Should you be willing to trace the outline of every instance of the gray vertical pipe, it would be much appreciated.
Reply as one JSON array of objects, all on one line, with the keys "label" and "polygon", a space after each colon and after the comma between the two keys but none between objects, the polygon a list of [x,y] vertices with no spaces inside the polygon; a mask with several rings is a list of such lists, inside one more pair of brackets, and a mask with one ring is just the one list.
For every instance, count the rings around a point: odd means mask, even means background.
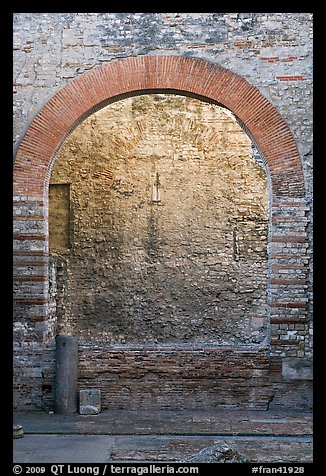
[{"label": "gray vertical pipe", "polygon": [[55,412],[61,414],[71,414],[77,412],[78,376],[78,337],[74,336],[63,336],[61,335],[56,337],[56,357],[55,400]]}]

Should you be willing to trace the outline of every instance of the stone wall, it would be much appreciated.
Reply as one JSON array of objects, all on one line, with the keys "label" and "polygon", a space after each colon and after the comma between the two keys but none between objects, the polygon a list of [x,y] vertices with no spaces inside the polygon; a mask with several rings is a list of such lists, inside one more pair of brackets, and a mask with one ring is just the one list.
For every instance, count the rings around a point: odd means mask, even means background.
[{"label": "stone wall", "polygon": [[97,112],[75,129],[58,155],[51,176],[49,210],[50,254],[65,261],[65,315],[58,320],[58,333],[79,335],[80,339],[112,342],[217,342],[221,343],[248,342],[260,343],[267,338],[266,306],[268,197],[266,171],[254,159],[250,140],[229,112],[222,108],[193,99],[169,95],[146,95],[120,101]]},{"label": "stone wall", "polygon": [[[234,362],[241,366],[243,355],[237,352],[236,343],[269,337],[266,349],[270,369],[265,384],[272,389],[270,405],[309,408],[311,403],[312,302],[312,14],[306,13],[16,13],[14,19],[14,144],[18,159],[15,163],[14,253],[15,355],[15,408],[44,409],[53,408],[53,339],[56,332],[77,331],[83,339],[89,339],[102,348],[110,343],[98,343],[96,326],[75,326],[72,315],[85,317],[82,310],[71,309],[68,298],[77,281],[69,280],[77,262],[71,267],[71,253],[64,250],[73,243],[81,220],[66,212],[74,203],[85,208],[83,200],[62,177],[61,187],[50,187],[50,198],[65,204],[56,239],[63,239],[49,261],[48,252],[48,215],[47,186],[52,164],[60,148],[74,128],[92,111],[103,107],[107,97],[112,102],[122,98],[113,95],[140,88],[140,94],[152,85],[173,84],[173,89],[198,92],[202,96],[216,97],[245,119],[243,125],[252,135],[267,166],[269,205],[267,316],[263,319],[263,270],[255,276],[259,282],[252,302],[246,301],[245,310],[251,316],[238,336],[235,323],[231,321]],[[233,273],[241,266],[253,271],[254,258],[263,264],[263,251],[252,249],[246,256],[241,254],[241,238],[247,249],[251,220],[236,218],[237,228],[226,221],[225,204],[223,200],[226,257]],[[109,166],[105,174],[91,175],[92,202],[97,187],[103,192],[105,188],[123,203],[131,203],[136,196],[135,192],[128,196],[130,184],[118,183],[115,173],[125,172]],[[201,339],[212,342],[226,337],[219,327],[212,330],[202,314],[197,323]],[[110,375],[97,375],[93,364],[93,378],[87,373],[81,356],[81,385],[92,383],[100,387]],[[162,216],[163,202],[172,204],[172,195],[168,199],[163,175],[159,172],[161,202],[147,204]],[[244,175],[261,177],[262,171],[252,159],[246,161]],[[179,326],[169,335],[159,330],[160,339],[187,338]],[[144,190],[152,199],[155,170],[147,170],[150,178]],[[124,136],[134,140],[133,148],[141,135],[136,126]],[[234,220],[241,207],[232,196],[231,216]],[[151,227],[139,229],[154,236],[158,229],[155,218]],[[115,150],[126,146],[125,137],[117,134]],[[269,401],[256,398],[254,391],[247,399],[247,405]],[[254,236],[254,245],[259,239],[265,244],[266,226],[263,222],[260,237]],[[192,407],[201,396],[197,392],[184,404]],[[192,133],[191,121],[187,119],[178,124]],[[160,389],[167,389],[164,406],[172,395],[162,379]],[[161,253],[163,244],[154,239],[150,244]],[[105,341],[123,341],[116,331]],[[85,306],[95,315],[95,305],[86,298]],[[177,322],[178,307],[171,308],[172,322]],[[259,361],[259,344],[251,342],[252,349]],[[145,253],[140,261],[152,270],[154,261],[144,260]],[[205,299],[202,282],[198,280],[201,301]],[[123,379],[123,354],[118,354],[122,365],[118,378]],[[194,342],[196,331],[188,328],[188,337]],[[166,295],[160,297],[166,318]],[[207,376],[204,386],[214,385],[214,380]],[[160,404],[154,397],[149,400],[155,409]],[[182,407],[181,395],[186,393],[179,387],[178,402]],[[90,116],[89,129],[94,131],[92,124],[97,116]],[[218,244],[207,232],[207,243]],[[236,295],[235,288],[227,290],[229,298]],[[163,348],[158,358],[168,362]],[[237,277],[236,283],[244,290],[244,281]],[[182,253],[193,254],[180,243]],[[176,269],[181,274],[183,260],[176,260],[180,265]],[[202,138],[209,137],[208,128],[204,128]],[[229,386],[229,403],[235,402]],[[122,105],[118,102],[112,105],[117,112]],[[217,235],[221,236],[222,226],[216,225]],[[191,59],[205,60],[204,67]],[[101,225],[105,222],[101,211],[98,218]],[[102,241],[95,242],[97,255]],[[133,389],[142,387],[136,378]],[[304,175],[305,191],[302,186],[301,167]],[[171,163],[183,163],[180,156]],[[240,317],[240,307],[232,310]],[[260,382],[263,396],[267,388]],[[206,404],[213,395],[208,390]],[[67,153],[68,145],[62,149],[62,156]],[[205,192],[199,199],[208,201]],[[185,279],[186,287],[190,290],[190,281]],[[89,170],[81,171],[89,179]],[[109,408],[112,396],[105,401]],[[151,284],[158,276],[153,272]],[[135,224],[130,222],[129,235]],[[100,153],[98,163],[104,166]],[[144,209],[144,222],[149,221]],[[206,254],[205,261],[215,256]],[[147,339],[156,340],[147,332]],[[215,271],[222,272],[222,264]]]}]

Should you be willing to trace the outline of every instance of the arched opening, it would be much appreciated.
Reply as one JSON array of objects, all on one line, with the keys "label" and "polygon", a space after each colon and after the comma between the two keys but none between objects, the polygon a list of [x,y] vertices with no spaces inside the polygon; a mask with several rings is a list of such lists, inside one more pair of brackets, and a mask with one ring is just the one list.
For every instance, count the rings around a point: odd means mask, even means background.
[{"label": "arched opening", "polygon": [[49,208],[50,256],[58,275],[51,274],[52,300],[58,310],[58,333],[78,335],[81,341],[116,343],[138,343],[206,342],[224,344],[267,343],[267,265],[268,189],[266,172],[253,155],[251,141],[230,112],[224,108],[184,96],[153,94],[131,97],[109,105],[89,117],[74,130],[58,154],[51,176]]},{"label": "arched opening", "polygon": [[[32,121],[18,148],[14,166],[14,293],[15,316],[14,335],[18,343],[17,372],[24,381],[24,392],[29,394],[31,404],[40,407],[47,400],[42,390],[51,378],[50,368],[47,364],[51,359],[57,320],[52,301],[51,273],[49,269],[48,224],[48,189],[53,164],[62,146],[73,130],[86,118],[106,105],[128,97],[152,93],[182,94],[223,106],[235,115],[255,144],[265,165],[269,184],[269,210],[267,306],[266,320],[269,332],[268,347],[233,348],[215,347],[210,343],[170,348],[170,343],[159,349],[138,344],[122,349],[117,344],[97,350],[94,367],[94,348],[85,344],[80,349],[80,368],[83,385],[99,384],[104,390],[104,399],[116,408],[160,406],[174,408],[195,408],[222,405],[266,408],[271,397],[269,376],[271,369],[269,357],[275,358],[273,370],[281,380],[282,357],[302,355],[304,343],[296,325],[306,326],[308,296],[306,282],[307,262],[306,207],[304,183],[301,163],[294,138],[288,126],[277,110],[260,92],[242,77],[222,67],[197,59],[172,56],[140,56],[115,61],[96,67],[71,81],[50,99]],[[24,364],[20,359],[20,351],[35,358],[35,350],[44,354],[39,364],[36,381],[25,377]],[[158,205],[161,178],[156,176],[157,181],[152,184],[152,199]],[[233,253],[237,254],[236,233]],[[110,168],[106,178],[111,181]],[[159,379],[160,386],[151,385]],[[155,220],[151,230],[155,232]]]}]

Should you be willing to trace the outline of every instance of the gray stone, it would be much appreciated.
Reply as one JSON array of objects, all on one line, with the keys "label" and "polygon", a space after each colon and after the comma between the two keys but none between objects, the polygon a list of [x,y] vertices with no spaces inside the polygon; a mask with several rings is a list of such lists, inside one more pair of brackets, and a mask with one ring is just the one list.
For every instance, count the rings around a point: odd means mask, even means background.
[{"label": "gray stone", "polygon": [[15,439],[24,437],[24,434],[23,429],[21,425],[13,425],[13,438]]},{"label": "gray stone", "polygon": [[100,413],[101,409],[101,393],[99,389],[82,389],[79,393],[80,400],[79,401],[79,413],[83,415],[89,415],[96,414]]},{"label": "gray stone", "polygon": [[184,463],[245,463],[250,461],[245,457],[236,451],[232,449],[226,444],[222,443],[223,444],[217,444],[207,447],[196,453],[187,457],[180,462]]},{"label": "gray stone", "polygon": [[283,359],[282,366],[282,377],[286,380],[313,380],[313,370],[312,363],[311,359],[295,358],[287,358]]},{"label": "gray stone", "polygon": [[100,412],[99,408],[91,405],[83,405],[81,406],[79,411],[81,415],[92,415],[97,414]]}]

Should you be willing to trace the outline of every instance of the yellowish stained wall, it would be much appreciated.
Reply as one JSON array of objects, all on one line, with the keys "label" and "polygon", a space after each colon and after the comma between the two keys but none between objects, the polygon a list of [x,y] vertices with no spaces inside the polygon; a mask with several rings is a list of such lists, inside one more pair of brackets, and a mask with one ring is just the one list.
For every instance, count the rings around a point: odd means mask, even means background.
[{"label": "yellowish stained wall", "polygon": [[67,140],[56,159],[50,183],[63,185],[61,194],[50,185],[50,254],[64,264],[57,283],[61,291],[56,299],[60,314],[58,332],[77,334],[82,341],[101,341],[114,343],[197,342],[240,343],[262,342],[266,336],[266,306],[268,199],[266,172],[253,158],[250,140],[228,110],[187,97],[155,94],[139,96],[119,101],[95,113],[76,128]]}]

